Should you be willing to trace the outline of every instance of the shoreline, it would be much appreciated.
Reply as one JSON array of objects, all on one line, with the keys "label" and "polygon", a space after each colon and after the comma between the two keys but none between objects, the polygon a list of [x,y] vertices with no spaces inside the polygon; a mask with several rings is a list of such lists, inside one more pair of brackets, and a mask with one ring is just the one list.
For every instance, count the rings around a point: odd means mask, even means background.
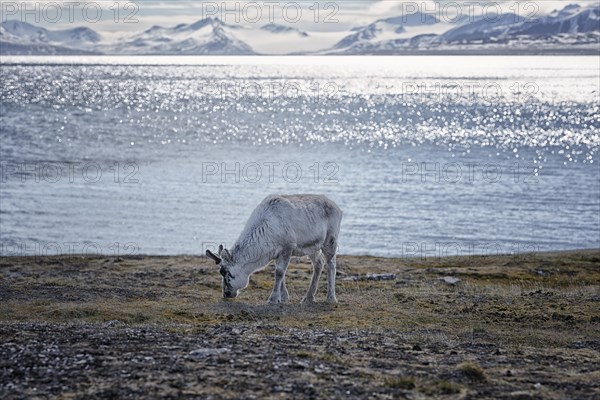
[{"label": "shoreline", "polygon": [[[514,253],[479,254],[457,255],[429,256],[409,255],[411,256],[388,256],[369,254],[346,254],[338,253],[336,256],[346,258],[374,258],[399,261],[416,261],[439,260],[457,258],[476,258],[499,257],[520,257],[540,255],[559,256],[574,253],[587,253],[600,252],[600,248],[576,248],[578,249],[558,250],[550,250]],[[59,254],[31,255],[0,255],[0,259],[39,258],[68,258],[72,257],[77,258],[106,258],[117,257],[126,259],[161,258],[191,258],[208,259],[204,254],[191,254],[187,253],[177,254],[133,254],[129,255],[121,254],[113,255],[107,254],[61,253]],[[296,259],[301,257],[292,257]]]}]

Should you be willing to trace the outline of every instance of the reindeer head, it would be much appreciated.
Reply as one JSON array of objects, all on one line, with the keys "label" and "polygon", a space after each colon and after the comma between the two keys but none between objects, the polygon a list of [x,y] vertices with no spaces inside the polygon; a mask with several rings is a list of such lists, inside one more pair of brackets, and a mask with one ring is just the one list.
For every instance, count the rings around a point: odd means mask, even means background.
[{"label": "reindeer head", "polygon": [[249,282],[249,275],[243,273],[241,266],[236,264],[233,257],[230,252],[221,245],[220,244],[218,251],[218,255],[214,254],[210,250],[206,250],[206,255],[210,258],[214,260],[216,264],[220,266],[220,270],[219,271],[222,277],[223,298],[235,298],[239,294],[239,290],[246,288]]}]

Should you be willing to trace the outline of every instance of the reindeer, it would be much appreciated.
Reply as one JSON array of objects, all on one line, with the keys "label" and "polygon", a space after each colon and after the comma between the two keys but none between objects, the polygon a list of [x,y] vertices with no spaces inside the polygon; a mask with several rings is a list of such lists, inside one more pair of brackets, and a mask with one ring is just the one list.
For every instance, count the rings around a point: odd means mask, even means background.
[{"label": "reindeer", "polygon": [[219,265],[222,278],[223,298],[236,298],[240,291],[248,286],[250,275],[266,266],[271,260],[275,259],[275,281],[273,290],[269,298],[268,303],[286,303],[290,298],[285,282],[285,274],[292,255],[309,255],[313,266],[313,271],[311,283],[302,303],[314,303],[319,279],[324,265],[327,264],[327,302],[337,302],[335,291],[336,265],[336,255],[342,212],[334,202],[322,195],[301,194],[303,195],[272,195],[265,198],[256,208],[251,215],[238,239],[230,251],[220,244],[217,255],[207,249],[205,254]]}]

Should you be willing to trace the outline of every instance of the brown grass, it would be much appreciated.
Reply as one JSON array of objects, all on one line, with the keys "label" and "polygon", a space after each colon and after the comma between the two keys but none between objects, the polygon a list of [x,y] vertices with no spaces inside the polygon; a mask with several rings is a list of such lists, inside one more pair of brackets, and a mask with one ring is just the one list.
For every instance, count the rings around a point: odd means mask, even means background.
[{"label": "brown grass", "polygon": [[[339,257],[338,304],[325,304],[325,278],[320,285],[317,304],[306,306],[298,304],[309,284],[311,269],[309,261],[301,259],[291,262],[287,277],[292,303],[274,306],[265,304],[273,283],[272,267],[253,275],[250,286],[234,301],[225,301],[221,298],[220,277],[213,263],[202,257],[83,258],[79,257],[0,258],[0,322],[7,324],[19,321],[31,322],[116,324],[122,326],[153,326],[172,332],[191,334],[221,326],[252,327],[263,337],[285,337],[291,331],[311,332],[318,330],[351,333],[367,330],[381,333],[381,338],[370,359],[358,359],[341,351],[330,355],[326,346],[320,351],[299,348],[290,350],[298,361],[342,367],[360,374],[364,370],[364,378],[391,390],[416,391],[429,396],[443,396],[484,389],[491,385],[502,388],[509,370],[512,381],[529,375],[531,366],[518,362],[508,365],[498,361],[509,355],[512,360],[552,358],[564,363],[562,368],[549,368],[547,373],[561,373],[551,380],[589,382],[598,377],[591,371],[578,373],[578,364],[598,358],[600,322],[600,250],[487,257],[458,257],[427,259],[388,259],[372,257]],[[447,376],[416,376],[414,371],[403,369],[402,364],[384,365],[368,371],[363,365],[378,362],[377,351],[383,354],[389,346],[419,367],[433,369],[437,361],[447,363]],[[365,273],[395,273],[398,279],[391,281],[344,281],[345,276]],[[446,284],[439,278],[450,275],[462,280],[456,285]],[[561,398],[545,388],[544,395]],[[385,374],[376,374],[377,368],[390,371]],[[528,381],[518,387],[533,387]]]},{"label": "brown grass", "polygon": [[[115,320],[128,324],[217,324],[226,321],[274,321],[285,326],[300,328],[323,327],[338,329],[374,328],[393,329],[404,333],[407,339],[417,341],[428,335],[427,339],[447,342],[465,337],[474,340],[481,337],[537,346],[553,346],[596,335],[600,315],[598,304],[600,273],[600,251],[577,252],[515,256],[429,259],[386,259],[370,257],[339,257],[338,304],[319,303],[311,306],[298,305],[311,277],[309,260],[296,260],[290,266],[287,280],[291,295],[291,304],[271,306],[265,304],[273,281],[271,268],[253,275],[251,285],[235,301],[222,301],[219,274],[207,259],[196,257],[140,257],[128,259],[63,257],[33,258],[4,258],[0,260],[2,282],[0,320],[9,321],[35,320],[56,322],[79,321],[100,323]],[[398,273],[397,281],[343,281],[344,275],[372,273]],[[446,284],[438,278],[447,275],[459,277],[462,281],[454,287]],[[324,278],[318,293],[323,297],[325,292]]]}]

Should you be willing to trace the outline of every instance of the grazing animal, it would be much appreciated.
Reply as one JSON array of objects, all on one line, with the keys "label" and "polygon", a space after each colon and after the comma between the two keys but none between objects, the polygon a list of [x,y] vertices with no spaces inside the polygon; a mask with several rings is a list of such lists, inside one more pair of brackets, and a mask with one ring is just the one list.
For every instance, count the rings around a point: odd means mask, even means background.
[{"label": "grazing animal", "polygon": [[205,254],[215,261],[220,267],[222,277],[223,297],[228,298],[236,298],[240,290],[246,288],[251,274],[265,267],[271,260],[275,260],[275,280],[274,287],[269,299],[269,303],[286,303],[289,297],[285,282],[285,274],[292,255],[309,255],[313,266],[313,273],[311,282],[302,303],[314,302],[319,279],[325,263],[327,267],[327,302],[336,302],[335,286],[336,270],[336,256],[342,212],[334,202],[322,195],[300,194],[302,195],[272,195],[265,198],[254,210],[240,236],[231,251],[220,246],[216,255],[208,249]]}]

